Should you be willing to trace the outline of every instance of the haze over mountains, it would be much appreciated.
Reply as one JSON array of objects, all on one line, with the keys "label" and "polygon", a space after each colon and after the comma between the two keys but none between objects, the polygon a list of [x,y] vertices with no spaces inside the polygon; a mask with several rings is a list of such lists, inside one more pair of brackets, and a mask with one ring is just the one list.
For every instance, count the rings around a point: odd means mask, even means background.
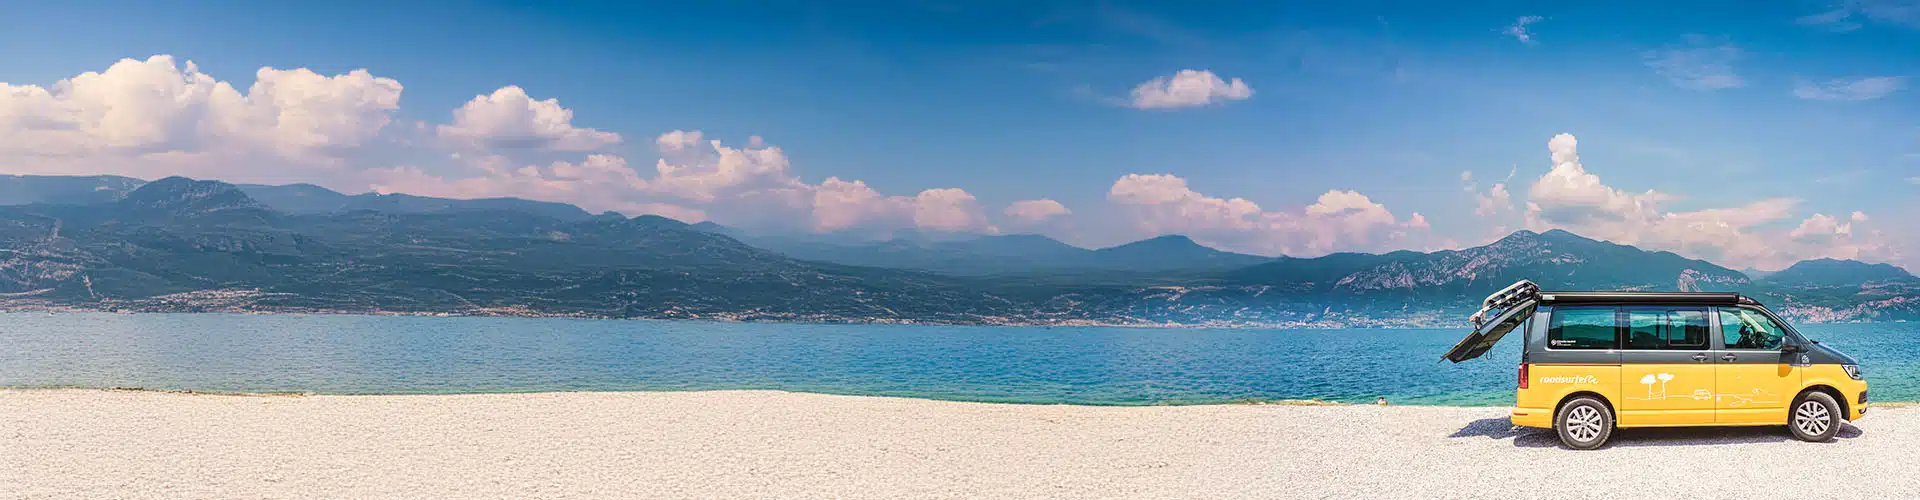
[{"label": "haze over mountains", "polygon": [[1888,321],[1920,319],[1920,280],[1894,266],[1830,260],[1807,261],[1760,279],[1707,262],[1588,239],[1565,231],[1518,232],[1488,245],[1460,250],[1270,258],[1214,250],[1182,236],[1164,236],[1103,249],[1082,249],[1039,235],[902,234],[881,242],[832,235],[756,235],[709,223],[691,225],[656,216],[594,215],[571,205],[514,199],[456,200],[396,194],[344,194],[311,185],[259,186],[170,178],[147,183],[122,177],[0,176],[0,273],[0,307],[156,311],[279,311],[545,315],[762,320],[1016,324],[1142,324],[1305,326],[1457,325],[1485,294],[1521,278],[1552,289],[1735,290],[1755,295],[1797,321]]}]

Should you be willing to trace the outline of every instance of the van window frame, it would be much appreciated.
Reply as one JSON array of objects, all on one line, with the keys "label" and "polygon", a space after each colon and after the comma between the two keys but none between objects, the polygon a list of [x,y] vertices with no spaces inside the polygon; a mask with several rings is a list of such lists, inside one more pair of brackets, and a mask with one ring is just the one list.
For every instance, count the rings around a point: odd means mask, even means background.
[{"label": "van window frame", "polygon": [[1663,347],[1650,349],[1632,348],[1624,338],[1616,342],[1623,346],[1618,350],[1642,352],[1693,351],[1710,351],[1715,349],[1717,344],[1714,339],[1717,334],[1717,308],[1706,306],[1662,304],[1652,303],[1626,304],[1618,306],[1619,312],[1620,336],[1624,337],[1631,334],[1631,309],[1659,309],[1667,311],[1700,311],[1707,317],[1707,329],[1705,342],[1697,347],[1676,347],[1671,344],[1670,337],[1662,338]]},{"label": "van window frame", "polygon": [[[1622,350],[1623,338],[1626,328],[1624,313],[1624,308],[1618,305],[1586,304],[1565,304],[1554,306],[1550,312],[1551,316],[1544,323],[1543,341],[1545,350],[1575,353],[1586,352],[1616,352]],[[1605,308],[1612,309],[1614,314],[1614,346],[1609,348],[1557,348],[1553,346],[1552,327],[1554,322],[1563,311],[1569,309],[1600,309]],[[1536,312],[1536,319],[1540,314]]]},{"label": "van window frame", "polygon": [[1740,353],[1780,353],[1784,351],[1777,349],[1768,350],[1760,349],[1731,348],[1726,346],[1719,313],[1722,309],[1742,309],[1755,312],[1770,320],[1780,327],[1782,332],[1782,347],[1789,344],[1798,345],[1804,345],[1808,342],[1787,322],[1763,307],[1741,305],[1739,306],[1716,306],[1711,309],[1710,333],[1713,350]]}]

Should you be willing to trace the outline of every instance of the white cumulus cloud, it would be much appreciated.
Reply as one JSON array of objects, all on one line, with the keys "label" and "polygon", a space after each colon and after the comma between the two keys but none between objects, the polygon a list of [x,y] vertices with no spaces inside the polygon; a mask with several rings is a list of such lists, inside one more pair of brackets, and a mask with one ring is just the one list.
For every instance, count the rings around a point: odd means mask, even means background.
[{"label": "white cumulus cloud", "polygon": [[1474,195],[1476,203],[1475,214],[1484,217],[1491,217],[1511,211],[1513,207],[1513,200],[1507,184],[1518,170],[1516,169],[1506,179],[1495,183],[1484,193],[1478,190],[1477,184],[1471,171],[1463,171],[1461,177],[1463,184],[1463,190]]},{"label": "white cumulus cloud", "polygon": [[1358,192],[1332,189],[1298,211],[1269,211],[1246,199],[1212,197],[1192,190],[1185,179],[1170,174],[1129,174],[1117,180],[1109,190],[1108,199],[1126,212],[1136,229],[1146,235],[1182,234],[1223,249],[1267,255],[1311,256],[1346,250],[1380,250],[1404,248],[1425,236],[1429,228],[1424,216],[1415,213],[1402,222],[1383,205]]},{"label": "white cumulus cloud", "polygon": [[0,138],[0,167],[10,171],[50,174],[115,174],[149,178],[183,172],[239,180],[279,178],[296,169],[337,169],[339,156],[363,145],[390,124],[403,88],[398,82],[359,70],[327,77],[305,69],[259,68],[254,83],[243,93],[231,84],[204,73],[191,61],[182,64],[169,55],[155,55],[144,60],[122,59],[100,72],[86,72],[46,87],[0,83]]},{"label": "white cumulus cloud", "polygon": [[1073,213],[1062,204],[1054,200],[1042,198],[1031,200],[1021,200],[1012,203],[1002,212],[1007,216],[1019,221],[1027,223],[1035,223],[1062,216],[1069,215]]},{"label": "white cumulus cloud", "polygon": [[1799,260],[1823,257],[1880,260],[1896,257],[1877,231],[1862,231],[1859,225],[1869,220],[1866,213],[1854,212],[1847,220],[1816,213],[1788,232],[1772,228],[1776,222],[1790,220],[1801,200],[1790,197],[1764,198],[1744,205],[1679,212],[1663,210],[1660,206],[1679,197],[1651,190],[1636,193],[1610,187],[1581,163],[1575,137],[1562,133],[1548,141],[1553,167],[1529,188],[1525,223],[1534,230],[1567,229],[1582,235],[1654,250],[1666,250],[1736,268],[1778,269]]},{"label": "white cumulus cloud", "polygon": [[945,231],[966,232],[992,232],[975,197],[963,190],[954,188],[925,189],[914,198],[913,220],[915,227]]},{"label": "white cumulus cloud", "polygon": [[478,95],[453,112],[453,123],[438,126],[437,132],[440,137],[484,148],[530,148],[563,151],[590,151],[617,144],[622,140],[618,134],[574,126],[572,110],[562,107],[556,99],[534,100],[519,86],[505,86],[487,95]]},{"label": "white cumulus cloud", "polygon": [[1210,71],[1187,69],[1170,76],[1158,77],[1138,85],[1132,90],[1129,106],[1139,109],[1161,109],[1195,107],[1250,98],[1254,91],[1240,78],[1225,80]]},{"label": "white cumulus cloud", "polygon": [[326,76],[307,69],[260,68],[245,92],[166,54],[141,60],[123,59],[99,72],[87,72],[46,86],[0,82],[0,172],[60,175],[115,174],[147,179],[178,175],[235,182],[312,183],[354,193],[367,190],[459,198],[512,197],[577,204],[588,210],[659,214],[680,219],[819,230],[922,228],[949,231],[995,232],[974,195],[956,188],[926,189],[910,196],[884,195],[860,181],[832,178],[815,185],[798,178],[785,151],[753,136],[742,147],[708,139],[699,131],[674,130],[655,137],[659,161],[635,164],[607,150],[622,143],[620,134],[575,125],[573,112],[554,98],[535,99],[519,86],[508,86],[477,96],[452,111],[449,123],[390,127],[403,89],[399,82],[360,70]]},{"label": "white cumulus cloud", "polygon": [[1495,183],[1486,194],[1477,195],[1476,214],[1482,216],[1493,216],[1512,208],[1511,196],[1504,183]]},{"label": "white cumulus cloud", "polygon": [[368,170],[365,176],[370,190],[385,193],[401,193],[463,199],[505,197],[572,203],[594,212],[612,210],[635,215],[646,213],[681,217],[699,215],[691,220],[704,220],[706,216],[695,209],[640,199],[634,195],[647,187],[648,182],[620,156],[595,153],[578,162],[556,161],[541,165],[519,165],[502,156],[486,156],[455,159],[465,168],[455,176],[432,175],[416,165]]},{"label": "white cumulus cloud", "polygon": [[862,181],[830,177],[817,185],[806,183],[793,173],[786,152],[755,137],[744,147],[729,146],[698,131],[671,131],[658,136],[654,142],[662,156],[648,173],[632,168],[622,156],[595,153],[578,162],[557,161],[541,165],[521,165],[500,154],[456,158],[457,167],[448,175],[432,175],[415,166],[376,170],[373,185],[376,190],[462,198],[507,196],[577,204],[591,211],[613,210],[631,215],[651,213],[688,221],[713,220],[723,224],[813,231],[870,230],[880,233],[894,229],[915,228],[960,232],[994,232],[974,196],[957,188],[926,189],[913,196],[885,195]]}]

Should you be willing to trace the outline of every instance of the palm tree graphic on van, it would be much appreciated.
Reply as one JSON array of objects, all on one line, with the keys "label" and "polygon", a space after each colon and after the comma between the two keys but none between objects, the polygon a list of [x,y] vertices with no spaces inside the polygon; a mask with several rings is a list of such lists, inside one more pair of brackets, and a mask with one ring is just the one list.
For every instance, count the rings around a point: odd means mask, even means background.
[{"label": "palm tree graphic on van", "polygon": [[[1667,384],[1676,377],[1672,373],[1666,373],[1652,374],[1651,373],[1642,377],[1640,382],[1648,386],[1648,394],[1646,399],[1650,400],[1657,399],[1665,399],[1667,396]],[[1652,388],[1655,383],[1660,383],[1660,388],[1656,399],[1656,394]]]}]

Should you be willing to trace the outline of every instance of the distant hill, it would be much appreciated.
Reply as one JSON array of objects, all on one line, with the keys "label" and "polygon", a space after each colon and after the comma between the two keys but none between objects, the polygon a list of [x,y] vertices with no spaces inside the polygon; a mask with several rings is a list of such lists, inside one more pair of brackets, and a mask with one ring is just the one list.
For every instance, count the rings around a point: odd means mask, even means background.
[{"label": "distant hill", "polygon": [[0,175],[0,205],[23,205],[36,203],[78,205],[105,203],[113,201],[141,185],[145,181],[126,177],[106,175],[98,176],[49,176],[27,175]]},{"label": "distant hill", "polygon": [[1920,320],[1920,280],[1899,267],[1886,264],[1871,264],[1849,260],[1818,259],[1799,262],[1788,268],[1759,280],[1752,292],[1777,312],[1799,321],[1828,322],[1904,320]]},{"label": "distant hill", "polygon": [[1667,252],[1649,252],[1633,247],[1589,239],[1559,229],[1543,233],[1521,230],[1486,246],[1426,253],[1403,251],[1381,254],[1339,253],[1313,259],[1287,258],[1229,273],[1226,279],[1239,283],[1279,285],[1298,290],[1312,290],[1328,293],[1361,293],[1384,290],[1401,290],[1426,295],[1463,296],[1484,295],[1521,279],[1531,280],[1548,290],[1664,290],[1679,291],[1736,290],[1749,283],[1742,273],[1700,260],[1689,259]]},{"label": "distant hill", "polygon": [[326,213],[344,210],[352,196],[311,184],[271,185],[244,184],[236,186],[249,196],[274,209],[292,214],[311,214]]},{"label": "distant hill", "polygon": [[1100,267],[1118,269],[1153,270],[1197,269],[1228,269],[1248,266],[1270,261],[1272,258],[1222,251],[1201,245],[1184,235],[1168,235],[1096,250],[1093,257]]},{"label": "distant hill", "polygon": [[122,220],[161,223],[185,219],[193,219],[233,213],[245,213],[249,218],[266,216],[267,207],[253,199],[235,186],[217,181],[202,181],[179,177],[169,177],[144,184],[112,203],[117,216]]},{"label": "distant hill", "polygon": [[[565,220],[585,220],[593,215],[573,205],[511,198],[455,199],[396,194],[385,195],[376,193],[348,195],[310,184],[272,185],[250,185],[234,186],[266,207],[289,214],[302,215],[357,210],[368,210],[395,213],[420,213],[480,210],[501,210],[525,212]],[[86,205],[114,202],[148,183],[144,180],[118,176],[64,176],[0,175],[0,206],[37,204]]]},{"label": "distant hill", "polygon": [[1073,246],[1042,235],[1026,234],[1003,235],[933,236],[911,234],[883,241],[874,241],[782,235],[756,236],[716,225],[701,225],[702,230],[735,236],[746,242],[801,259],[867,266],[922,270],[962,275],[1052,274],[1097,271],[1153,272],[1231,269],[1271,260],[1264,257],[1226,252],[1202,246],[1183,236],[1166,236],[1095,250]]},{"label": "distant hill", "polygon": [[290,214],[319,214],[357,210],[368,210],[393,213],[422,213],[482,210],[498,210],[515,211],[545,216],[563,220],[585,220],[593,215],[571,204],[534,201],[515,198],[457,199],[395,194],[366,193],[355,195],[348,195],[309,184],[294,184],[281,186],[244,185],[239,188],[265,205]]},{"label": "distant hill", "polygon": [[1889,264],[1870,264],[1857,261],[1828,259],[1823,258],[1798,262],[1788,268],[1768,276],[1762,280],[1769,284],[1788,286],[1855,286],[1873,282],[1911,280],[1915,277],[1903,269]]},{"label": "distant hill", "polygon": [[922,270],[963,275],[984,275],[1031,272],[1055,268],[1083,266],[1087,262],[1074,259],[1092,252],[1037,235],[996,235],[976,237],[955,241],[901,238],[875,242],[849,242],[787,236],[740,236],[745,241],[798,259],[864,266]]},{"label": "distant hill", "polygon": [[718,224],[711,221],[703,221],[688,226],[694,230],[707,233],[724,235],[738,239],[745,235],[744,233],[734,228]]}]

